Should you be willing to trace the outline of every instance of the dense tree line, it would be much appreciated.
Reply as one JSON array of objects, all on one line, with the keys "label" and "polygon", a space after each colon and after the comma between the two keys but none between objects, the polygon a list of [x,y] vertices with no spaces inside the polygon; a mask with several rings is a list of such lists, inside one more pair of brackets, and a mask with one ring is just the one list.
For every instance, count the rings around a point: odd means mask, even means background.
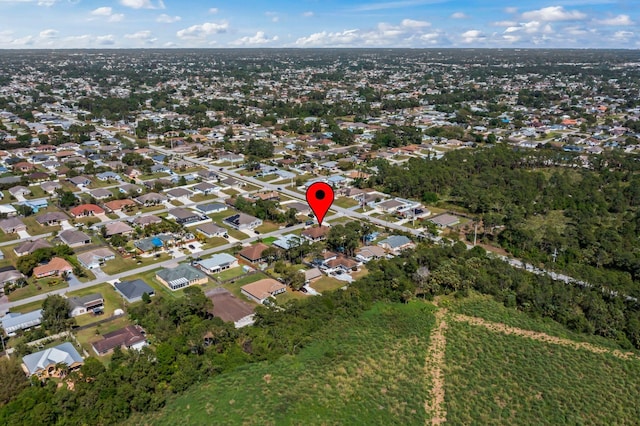
[{"label": "dense tree line", "polygon": [[[552,264],[555,255],[555,266],[575,273],[579,277],[591,277],[598,284],[639,296],[640,289],[636,284],[640,279],[640,176],[637,172],[640,166],[635,157],[608,153],[592,160],[591,169],[583,168],[580,160],[564,152],[548,149],[537,151],[518,151],[499,143],[496,147],[471,151],[461,150],[449,153],[439,160],[411,159],[403,165],[393,166],[384,161],[375,160],[379,172],[368,181],[370,185],[382,187],[386,192],[427,201],[433,198],[433,194],[477,216],[485,226],[481,237],[505,248],[516,256],[541,264]],[[559,217],[560,225],[545,222],[536,230],[529,223],[550,214]]]}]

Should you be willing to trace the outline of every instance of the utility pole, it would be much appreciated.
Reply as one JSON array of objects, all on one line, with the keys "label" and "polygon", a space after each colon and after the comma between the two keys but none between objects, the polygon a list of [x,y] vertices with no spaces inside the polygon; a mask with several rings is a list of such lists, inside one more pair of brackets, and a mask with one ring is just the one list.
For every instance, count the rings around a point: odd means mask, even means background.
[{"label": "utility pole", "polygon": [[475,225],[474,228],[474,237],[473,246],[476,246],[477,238],[477,222],[475,222],[474,225]]},{"label": "utility pole", "polygon": [[558,252],[557,248],[554,248],[554,253],[552,254],[553,262],[555,263],[557,258]]}]

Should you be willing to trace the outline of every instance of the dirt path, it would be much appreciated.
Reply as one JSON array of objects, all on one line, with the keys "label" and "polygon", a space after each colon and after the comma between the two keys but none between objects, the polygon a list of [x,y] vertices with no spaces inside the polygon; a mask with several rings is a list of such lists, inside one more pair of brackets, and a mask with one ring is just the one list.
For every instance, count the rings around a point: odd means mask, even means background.
[{"label": "dirt path", "polygon": [[445,394],[444,387],[444,375],[443,370],[445,363],[446,335],[447,325],[445,318],[447,309],[440,309],[435,313],[436,323],[425,362],[425,371],[432,383],[432,387],[429,393],[429,398],[425,403],[425,409],[428,415],[431,416],[431,425],[439,425],[446,422],[446,411],[444,405]]},{"label": "dirt path", "polygon": [[518,328],[501,323],[490,322],[480,318],[459,314],[450,314],[451,321],[465,322],[472,325],[483,327],[491,331],[511,335],[516,335],[547,343],[570,347],[577,350],[581,349],[589,351],[593,353],[608,353],[618,358],[626,360],[635,359],[640,359],[634,353],[608,349],[584,342],[579,342],[542,333]]}]

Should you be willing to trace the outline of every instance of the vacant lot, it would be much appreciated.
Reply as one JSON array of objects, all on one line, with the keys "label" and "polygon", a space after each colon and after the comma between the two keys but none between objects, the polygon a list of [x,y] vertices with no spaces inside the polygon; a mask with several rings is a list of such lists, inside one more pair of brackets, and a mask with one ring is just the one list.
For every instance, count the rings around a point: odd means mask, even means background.
[{"label": "vacant lot", "polygon": [[205,292],[206,296],[211,300],[214,306],[213,315],[220,318],[224,321],[230,321],[235,322],[253,313],[255,308],[254,306],[240,300],[227,290],[223,288],[215,288]]}]

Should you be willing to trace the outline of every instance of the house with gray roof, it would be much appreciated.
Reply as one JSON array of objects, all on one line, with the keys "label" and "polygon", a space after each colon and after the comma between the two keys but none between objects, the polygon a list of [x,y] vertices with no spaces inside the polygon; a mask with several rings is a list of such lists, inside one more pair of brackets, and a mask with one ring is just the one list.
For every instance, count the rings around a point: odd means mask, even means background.
[{"label": "house with gray roof", "polygon": [[88,295],[72,297],[68,299],[69,308],[69,316],[74,317],[91,312],[96,313],[101,312],[104,308],[104,301],[103,296],[99,293],[93,293]]},{"label": "house with gray roof", "polygon": [[30,241],[26,241],[14,247],[14,251],[17,256],[22,256],[27,255],[32,253],[36,250],[42,248],[49,248],[53,246],[46,239],[42,238],[40,239]]},{"label": "house with gray roof", "polygon": [[90,191],[91,196],[95,198],[96,199],[101,200],[113,197],[113,193],[109,190],[104,188],[99,188]]},{"label": "house with gray roof", "polygon": [[212,222],[207,222],[196,227],[195,230],[203,235],[208,238],[217,237],[223,237],[228,236],[228,232],[226,228],[220,226]]},{"label": "house with gray roof", "polygon": [[56,212],[50,212],[44,213],[40,215],[35,218],[38,223],[43,226],[53,226],[60,225],[61,222],[70,219],[64,213],[55,211]]},{"label": "house with gray roof", "polygon": [[201,212],[205,214],[210,214],[217,213],[222,211],[226,211],[228,208],[228,206],[224,204],[220,203],[205,203],[207,204],[202,204],[195,206],[196,209]]},{"label": "house with gray roof", "polygon": [[390,251],[397,253],[403,250],[413,247],[414,243],[407,237],[403,235],[392,235],[385,239],[378,242],[378,246]]},{"label": "house with gray roof", "polygon": [[62,231],[58,236],[62,242],[70,247],[77,247],[89,244],[91,243],[91,237],[84,232],[72,229],[67,229],[69,230]]},{"label": "house with gray roof", "polygon": [[0,321],[5,332],[8,334],[38,326],[41,324],[42,318],[42,308],[37,310],[31,311],[23,314],[17,313],[7,313],[4,317],[0,318]]},{"label": "house with gray roof", "polygon": [[101,247],[78,254],[77,257],[78,260],[82,266],[88,269],[94,269],[104,265],[107,261],[115,259],[115,254],[109,249],[105,247]]},{"label": "house with gray roof", "polygon": [[116,283],[114,286],[117,292],[120,293],[125,300],[130,303],[133,303],[141,300],[144,293],[147,293],[150,297],[155,295],[154,289],[141,279],[137,279],[132,281],[125,281]]},{"label": "house with gray roof", "polygon": [[244,213],[239,213],[223,219],[224,223],[238,230],[253,229],[261,225],[264,222],[260,219]]},{"label": "house with gray roof", "polygon": [[192,285],[208,283],[208,278],[206,274],[194,267],[186,264],[180,264],[173,268],[166,268],[156,273],[156,279],[163,284],[172,290],[177,290]]},{"label": "house with gray roof", "polygon": [[22,231],[26,231],[26,226],[19,217],[10,217],[0,221],[0,228],[3,232],[7,234],[12,233],[16,233]]},{"label": "house with gray roof", "polygon": [[217,273],[227,269],[233,268],[238,266],[238,260],[233,256],[229,254],[225,253],[217,253],[219,254],[214,254],[211,258],[202,260],[195,262],[195,265],[203,271],[209,274]]},{"label": "house with gray roof", "polygon": [[71,342],[65,342],[57,346],[27,355],[22,358],[22,367],[28,377],[34,375],[42,379],[51,377],[60,377],[65,374],[58,368],[58,364],[65,364],[69,371],[74,371],[79,369],[83,364],[83,359],[74,347]]}]

